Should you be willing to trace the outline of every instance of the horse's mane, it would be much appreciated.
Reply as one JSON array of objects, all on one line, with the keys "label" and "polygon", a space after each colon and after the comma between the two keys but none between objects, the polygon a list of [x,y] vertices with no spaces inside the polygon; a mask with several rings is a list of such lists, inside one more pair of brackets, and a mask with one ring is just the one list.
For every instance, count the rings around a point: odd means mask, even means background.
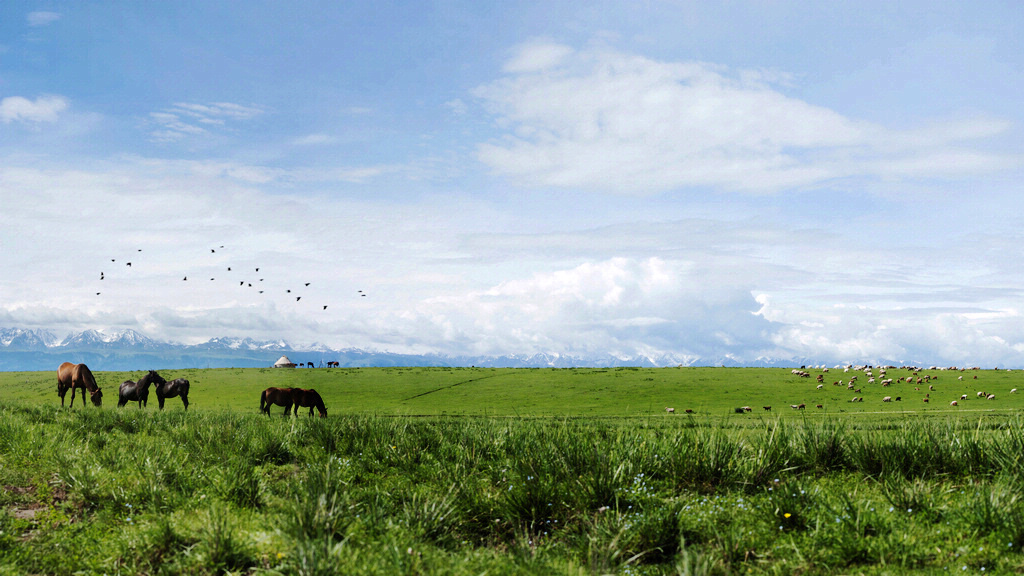
[{"label": "horse's mane", "polygon": [[78,364],[73,367],[72,374],[73,381],[80,381],[84,384],[85,388],[91,392],[98,389],[98,385],[90,369],[84,364]]},{"label": "horse's mane", "polygon": [[143,387],[147,387],[151,384],[165,384],[166,380],[153,370],[151,370],[147,373],[138,380],[138,385]]}]

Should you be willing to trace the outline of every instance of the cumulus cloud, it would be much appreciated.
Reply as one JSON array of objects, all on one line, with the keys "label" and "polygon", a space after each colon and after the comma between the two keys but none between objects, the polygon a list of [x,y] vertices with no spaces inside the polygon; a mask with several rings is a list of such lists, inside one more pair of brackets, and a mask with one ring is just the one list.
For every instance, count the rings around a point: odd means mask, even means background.
[{"label": "cumulus cloud", "polygon": [[851,177],[917,178],[958,176],[1019,165],[1019,159],[1000,156],[966,146],[968,141],[1003,133],[1009,124],[988,118],[968,119],[945,126],[937,124],[917,130],[894,130],[846,116],[787,95],[775,82],[781,74],[732,70],[704,62],[666,62],[609,50],[593,49],[578,51],[568,46],[542,42],[524,45],[505,65],[505,76],[473,92],[495,116],[503,137],[478,145],[478,159],[496,171],[531,185],[597,189],[637,194],[658,192],[687,186],[709,186],[721,189],[770,192]]},{"label": "cumulus cloud", "polygon": [[19,96],[13,96],[0,99],[0,120],[7,124],[15,121],[22,122],[46,122],[51,123],[56,122],[61,112],[67,109],[68,103],[65,98],[58,96],[40,96],[35,101]]},{"label": "cumulus cloud", "polygon": [[629,357],[637,355],[712,356],[724,355],[737,348],[762,350],[773,345],[766,337],[770,322],[754,314],[758,306],[745,286],[729,285],[712,287],[701,282],[707,271],[688,263],[649,259],[614,258],[500,283],[487,290],[468,293],[457,297],[427,300],[417,308],[417,320],[434,326],[433,333],[470,354],[501,354],[511,350],[528,353],[556,351],[582,355],[607,354]]}]

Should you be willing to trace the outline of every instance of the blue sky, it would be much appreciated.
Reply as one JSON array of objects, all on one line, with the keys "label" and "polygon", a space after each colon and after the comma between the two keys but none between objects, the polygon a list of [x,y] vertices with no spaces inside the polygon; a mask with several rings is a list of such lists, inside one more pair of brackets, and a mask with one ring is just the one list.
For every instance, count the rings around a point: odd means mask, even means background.
[{"label": "blue sky", "polygon": [[134,329],[159,339],[192,343],[229,335],[404,352],[666,356],[674,359],[796,357],[838,362],[911,361],[949,365],[1024,366],[1020,208],[1024,78],[1021,10],[1012,2],[953,3],[669,2],[538,3],[4,2],[0,15],[0,325],[57,331]]}]

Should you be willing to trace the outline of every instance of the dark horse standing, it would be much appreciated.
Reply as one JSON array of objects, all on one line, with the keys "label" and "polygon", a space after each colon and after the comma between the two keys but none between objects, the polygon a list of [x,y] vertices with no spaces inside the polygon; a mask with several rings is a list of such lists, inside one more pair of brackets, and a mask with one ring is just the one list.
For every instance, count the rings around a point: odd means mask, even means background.
[{"label": "dark horse standing", "polygon": [[165,398],[180,396],[183,402],[186,412],[189,404],[188,397],[190,382],[186,379],[181,378],[166,382],[154,382],[155,386],[155,391],[161,411],[164,407]]},{"label": "dark horse standing", "polygon": [[136,382],[128,380],[121,384],[119,390],[119,398],[118,407],[123,407],[128,401],[137,401],[140,408],[148,405],[149,387],[153,384],[159,385],[167,383],[159,374],[151,370]]},{"label": "dark horse standing", "polygon": [[75,396],[75,389],[82,389],[83,403],[88,390],[92,403],[97,407],[101,406],[102,398],[102,393],[92,373],[85,364],[76,364],[65,362],[58,367],[58,376],[57,393],[61,400],[63,408],[66,393],[70,389],[72,393],[70,406],[73,407]]},{"label": "dark horse standing", "polygon": [[261,394],[260,408],[263,413],[269,415],[271,405],[285,406],[283,415],[288,417],[291,413],[297,415],[298,407],[309,407],[311,417],[315,408],[321,417],[326,417],[327,411],[321,396],[313,389],[287,388],[272,388],[265,389]]}]

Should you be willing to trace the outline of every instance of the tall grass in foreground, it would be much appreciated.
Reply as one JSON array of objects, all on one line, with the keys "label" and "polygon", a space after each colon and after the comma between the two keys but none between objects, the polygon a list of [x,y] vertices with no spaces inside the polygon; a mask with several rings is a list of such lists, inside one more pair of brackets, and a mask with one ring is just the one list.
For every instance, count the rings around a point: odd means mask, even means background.
[{"label": "tall grass in foreground", "polygon": [[324,419],[126,410],[67,410],[0,404],[0,482],[4,487],[0,520],[0,574],[44,573],[199,574],[404,574],[408,573],[581,574],[877,573],[951,570],[989,573],[1024,569],[1023,420],[1017,416],[984,428],[968,420],[931,421],[901,420],[874,428],[852,427],[841,417],[796,421],[766,419],[749,428],[693,418],[594,421],[579,419],[333,417]]}]

